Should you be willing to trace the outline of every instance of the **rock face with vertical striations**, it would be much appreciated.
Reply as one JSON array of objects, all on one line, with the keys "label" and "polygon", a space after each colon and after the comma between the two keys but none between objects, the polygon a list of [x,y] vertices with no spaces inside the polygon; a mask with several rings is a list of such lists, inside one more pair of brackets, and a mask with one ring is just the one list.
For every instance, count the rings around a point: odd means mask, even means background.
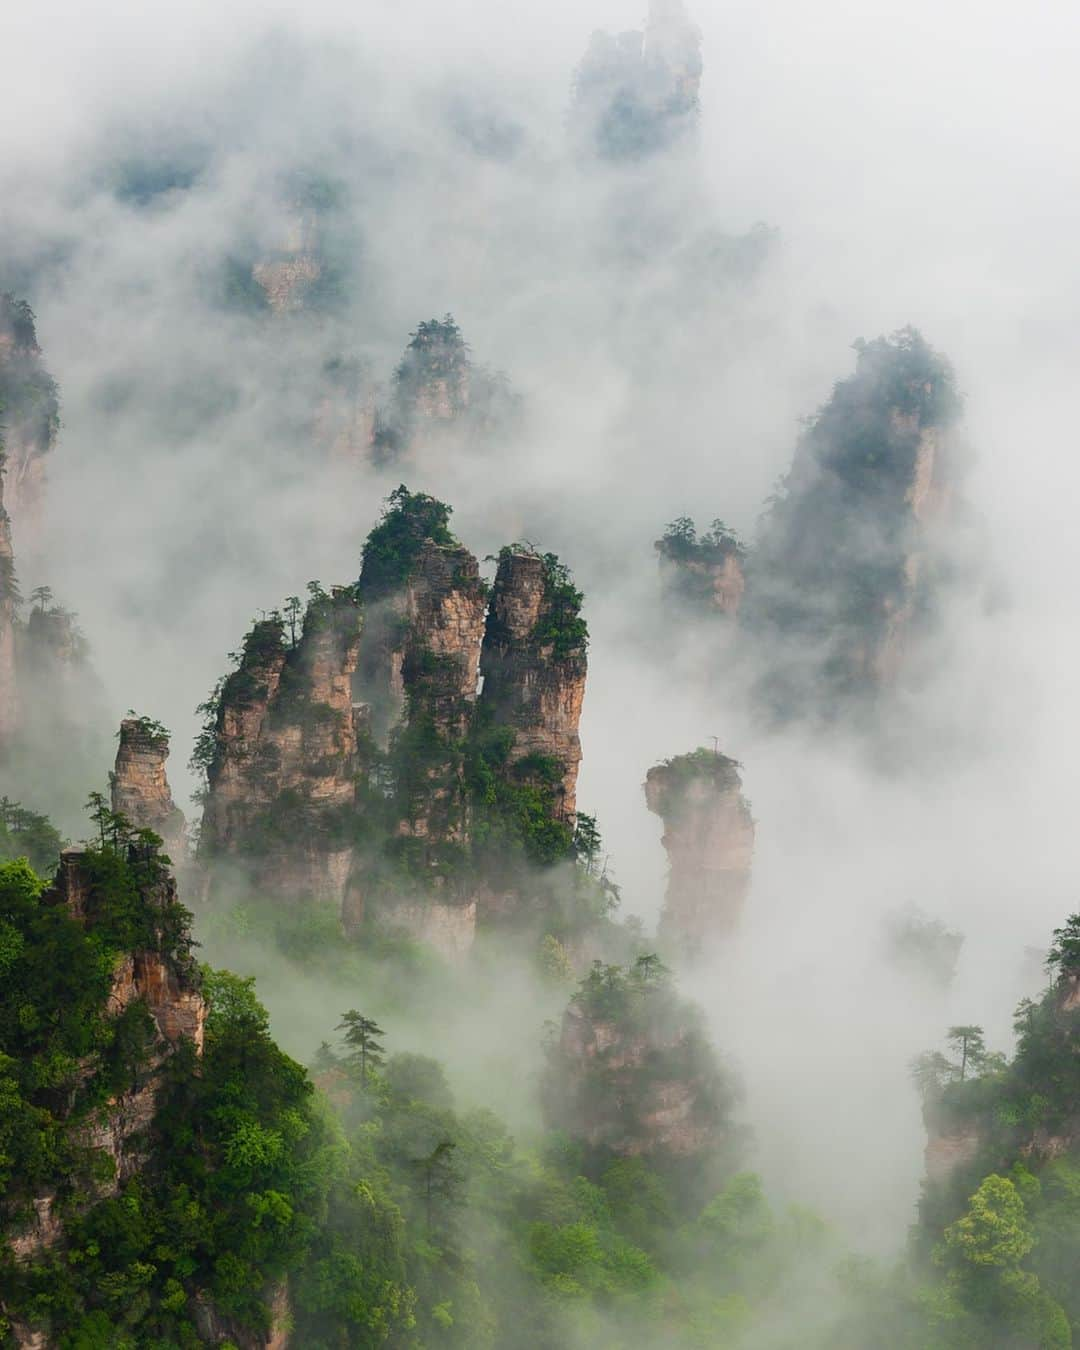
[{"label": "rock face with vertical striations", "polygon": [[365,710],[353,707],[351,682],[360,641],[360,611],[351,588],[341,588],[331,595],[317,594],[308,605],[301,630],[287,637],[285,621],[278,617],[256,623],[245,641],[239,668],[223,683],[213,728],[200,856],[206,862],[230,857],[243,864],[257,884],[278,895],[342,902],[350,865],[349,818],[355,802],[359,766],[358,735],[365,727]]},{"label": "rock face with vertical striations", "polygon": [[178,867],[182,861],[187,849],[185,818],[172,799],[165,766],[169,753],[169,737],[164,728],[145,717],[127,717],[121,723],[117,755],[110,781],[112,809],[126,816],[137,828],[150,829],[161,837],[165,851]]},{"label": "rock face with vertical striations", "polygon": [[579,616],[581,596],[559,564],[550,556],[512,547],[501,550],[481,659],[483,686],[480,700],[481,712],[490,724],[513,732],[507,760],[524,777],[544,775],[550,765],[558,779],[557,816],[571,822],[576,812],[576,786],[581,754],[579,728],[587,671],[584,625]]},{"label": "rock face with vertical striations", "polygon": [[476,559],[448,530],[450,507],[402,487],[392,493],[382,519],[366,541],[359,582],[312,603],[299,640],[288,638],[280,615],[256,622],[245,640],[239,667],[221,686],[202,743],[208,786],[199,856],[213,877],[231,860],[243,866],[264,895],[334,902],[347,933],[360,934],[372,925],[399,929],[455,958],[469,950],[478,922],[513,912],[541,916],[533,885],[538,868],[573,861],[580,716],[585,679],[587,630],[580,614],[581,595],[556,557],[505,548],[490,598]]},{"label": "rock face with vertical striations", "polygon": [[755,829],[749,806],[742,792],[738,763],[712,750],[701,749],[649,769],[645,785],[647,806],[664,821],[663,843],[669,858],[669,879],[660,925],[661,936],[687,955],[699,954],[736,932],[750,887]]},{"label": "rock face with vertical striations", "polygon": [[799,444],[793,466],[766,518],[748,576],[744,618],[766,670],[758,685],[759,704],[777,721],[806,716],[828,719],[894,683],[909,659],[917,637],[931,628],[938,586],[950,567],[939,527],[950,511],[957,479],[959,399],[951,366],[910,327],[892,336],[857,345],[856,373],[836,385],[829,401],[809,424]]},{"label": "rock face with vertical striations", "polygon": [[476,558],[461,545],[424,538],[417,542],[404,576],[385,576],[375,562],[366,562],[357,588],[366,616],[364,644],[359,663],[357,686],[372,709],[373,728],[378,741],[385,743],[391,731],[403,722],[426,718],[443,739],[463,736],[476,700],[481,642],[483,638],[487,598]]},{"label": "rock face with vertical striations", "polygon": [[471,947],[478,910],[461,864],[469,845],[470,814],[465,775],[465,741],[473,723],[487,598],[476,558],[448,533],[449,510],[431,498],[400,489],[391,498],[391,508],[368,540],[358,590],[365,612],[365,630],[356,682],[357,695],[370,705],[374,742],[384,756],[390,792],[381,842],[358,852],[352,870],[346,907],[349,926],[355,930],[366,912],[455,958]]}]

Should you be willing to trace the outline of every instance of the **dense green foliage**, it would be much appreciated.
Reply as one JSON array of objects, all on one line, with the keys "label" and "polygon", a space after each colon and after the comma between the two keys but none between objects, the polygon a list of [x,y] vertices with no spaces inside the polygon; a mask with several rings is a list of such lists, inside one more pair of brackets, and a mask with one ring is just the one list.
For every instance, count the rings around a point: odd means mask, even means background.
[{"label": "dense green foliage", "polygon": [[[574,995],[561,1036],[550,1045],[545,1092],[545,1106],[551,1122],[588,1144],[585,1155],[593,1169],[625,1151],[648,1157],[668,1172],[670,1184],[692,1195],[717,1177],[732,1138],[730,1115],[737,1095],[734,1083],[719,1065],[705,1035],[700,1012],[677,994],[669,972],[654,954],[645,953],[627,968],[595,961]],[[662,1102],[670,1105],[672,1091],[686,1104],[675,1134],[655,1133]]]},{"label": "dense green foliage", "polygon": [[382,520],[370,533],[364,547],[360,591],[365,598],[376,596],[405,582],[411,575],[421,549],[427,541],[443,547],[455,547],[458,543],[448,528],[452,508],[427,494],[410,492],[405,485],[400,485],[389,496]]},{"label": "dense green foliage", "polygon": [[136,1074],[146,1045],[135,1004],[117,1019],[108,1017],[104,1006],[116,960],[122,954],[139,948],[159,951],[165,960],[182,963],[188,961],[187,914],[160,890],[164,874],[150,834],[131,835],[122,817],[100,814],[101,837],[80,858],[86,886],[83,921],[69,914],[23,859],[0,867],[0,963],[3,967],[3,998],[0,1007],[0,1057],[4,1065],[11,1129],[1,1148],[6,1188],[3,1204],[9,1217],[27,1197],[27,1188],[40,1187],[52,1178],[68,1188],[78,1185],[89,1166],[70,1128]]},{"label": "dense green foliage", "polygon": [[713,578],[730,558],[740,565],[746,560],[747,551],[737,534],[720,519],[714,519],[709,529],[699,536],[694,522],[690,517],[681,516],[667,526],[663,535],[654,546],[661,559],[664,582],[668,593],[692,608],[706,613],[719,612]]},{"label": "dense green foliage", "polygon": [[912,1066],[932,1138],[969,1140],[954,1167],[941,1179],[926,1182],[914,1244],[914,1283],[906,1296],[908,1337],[898,1344],[945,1350],[973,1346],[1005,1350],[1053,1350],[1071,1346],[1080,1329],[1080,1303],[1074,1274],[1080,1257],[1080,1055],[1080,1008],[1071,1006],[1076,967],[1071,943],[1080,929],[1080,915],[1057,931],[1048,964],[1056,979],[1040,1000],[1022,1002],[1016,1014],[1017,1050],[1012,1059],[987,1050],[980,1026],[960,1025],[947,1029],[945,1051],[927,1051]]},{"label": "dense green foliage", "polygon": [[[228,720],[266,698],[266,729],[322,733],[342,713],[314,699],[308,666],[325,633],[342,643],[333,663],[364,625],[352,686],[353,701],[368,705],[359,729],[355,799],[334,808],[313,802],[302,778],[326,771],[322,760],[301,766],[301,780],[283,788],[274,781],[281,754],[268,740],[245,764],[244,772],[265,807],[244,820],[241,854],[266,859],[311,844],[350,851],[362,861],[368,915],[402,897],[466,904],[485,889],[532,898],[520,907],[538,931],[565,940],[603,918],[618,900],[617,889],[598,860],[599,836],[589,819],[580,835],[564,807],[565,765],[549,755],[515,756],[511,715],[464,690],[467,655],[437,654],[401,609],[402,587],[413,574],[424,546],[461,549],[448,530],[449,506],[402,486],[390,494],[384,514],[365,544],[361,578],[355,588],[336,588],[329,594],[312,582],[305,612],[298,596],[253,623],[230,673],[198,710],[204,719],[191,762],[213,788],[228,750]],[[580,613],[582,597],[565,566],[551,554],[540,556],[544,588],[539,620],[525,643],[525,658],[538,663],[583,660],[588,632]],[[473,609],[487,605],[488,590],[467,553],[436,556],[422,579],[421,603],[432,589],[453,588]],[[395,667],[405,687],[405,708],[392,689]],[[199,846],[208,858],[218,841],[207,833]],[[500,557],[501,567],[520,549],[506,549]]]},{"label": "dense green foliage", "polygon": [[[204,970],[203,991],[209,1003],[204,1054],[198,1062],[189,1042],[165,1063],[148,1155],[135,1174],[118,1184],[90,1151],[78,1149],[74,1124],[87,1117],[80,1105],[54,1117],[22,1090],[21,1066],[63,1059],[59,1080],[101,1046],[111,1046],[114,1090],[140,1082],[136,1063],[146,1047],[146,1026],[108,1017],[105,1004],[113,959],[84,926],[40,903],[41,884],[22,862],[0,871],[5,914],[20,918],[21,945],[10,937],[0,950],[8,964],[23,963],[20,990],[35,989],[35,1008],[56,1007],[45,1041],[41,1033],[28,1033],[21,995],[2,999],[4,1046],[17,1052],[1,1061],[5,1200],[33,1194],[63,1178],[63,1240],[28,1264],[0,1263],[0,1344],[11,1320],[48,1326],[57,1345],[178,1350],[268,1327],[276,1290],[286,1287],[294,1338],[306,1350],[398,1346],[400,1350],[550,1350],[565,1346],[735,1345],[734,1333],[752,1316],[747,1298],[781,1279],[794,1253],[795,1228],[774,1219],[753,1176],[734,1177],[705,1205],[706,1195],[689,1200],[642,1158],[587,1162],[579,1145],[561,1134],[522,1149],[487,1110],[458,1111],[440,1065],[422,1054],[392,1054],[383,1064],[373,1019],[351,1013],[343,1018],[343,1053],[324,1047],[316,1061],[316,1082],[280,1051],[249,979]],[[659,971],[631,972],[628,981],[658,981]],[[60,983],[49,976],[65,943]],[[28,1053],[26,1035],[38,1034],[41,1048]]]},{"label": "dense green foliage", "polygon": [[668,790],[680,794],[696,780],[707,780],[719,790],[738,788],[741,784],[739,771],[742,767],[739,762],[721,753],[715,748],[699,747],[693,751],[664,760],[660,767]]},{"label": "dense green foliage", "polygon": [[544,553],[543,557],[545,589],[543,604],[533,639],[539,646],[551,645],[554,657],[558,660],[584,655],[588,642],[588,627],[580,612],[584,597],[582,592],[575,586],[568,568],[553,553]]},{"label": "dense green foliage", "polygon": [[46,816],[28,809],[4,796],[0,798],[0,861],[12,861],[18,858],[26,858],[34,871],[43,876],[54,871],[64,844],[63,838]]},{"label": "dense green foliage", "polygon": [[707,563],[717,562],[730,555],[744,558],[747,551],[735,532],[718,518],[714,519],[709,529],[699,536],[693,518],[681,516],[667,526],[663,535],[655,546],[661,555],[677,563],[696,561]]}]

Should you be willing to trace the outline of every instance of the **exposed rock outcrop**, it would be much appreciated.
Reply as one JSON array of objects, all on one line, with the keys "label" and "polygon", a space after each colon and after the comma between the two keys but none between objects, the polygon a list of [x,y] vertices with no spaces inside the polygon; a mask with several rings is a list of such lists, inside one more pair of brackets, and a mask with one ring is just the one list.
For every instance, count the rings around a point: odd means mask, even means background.
[{"label": "exposed rock outcrop", "polygon": [[944,1183],[958,1170],[967,1166],[974,1161],[982,1143],[982,1137],[977,1127],[969,1126],[942,1132],[929,1130],[924,1153],[925,1173],[929,1182],[936,1184]]},{"label": "exposed rock outcrop", "polygon": [[[164,1064],[184,1040],[191,1042],[197,1055],[202,1053],[206,1012],[197,965],[188,953],[185,940],[176,941],[176,928],[183,928],[187,916],[178,904],[175,880],[149,853],[145,858],[140,899],[158,918],[158,944],[119,955],[115,962],[106,1008],[108,1017],[117,1018],[138,1001],[151,1019],[152,1039],[131,1085],[71,1125],[73,1138],[80,1147],[102,1152],[113,1164],[107,1179],[95,1181],[87,1198],[97,1200],[118,1193],[121,1185],[144,1166],[148,1156],[149,1132],[159,1104]],[[71,847],[63,852],[53,885],[42,897],[42,905],[61,907],[88,930],[108,919],[109,900],[103,899],[94,872],[87,866],[85,849]],[[33,1260],[62,1239],[64,1230],[55,1194],[49,1193],[32,1199],[32,1221],[14,1234],[9,1245],[19,1260]],[[93,1057],[80,1070],[79,1078],[87,1079],[96,1071]]]},{"label": "exposed rock outcrop", "polygon": [[204,863],[231,857],[246,866],[257,884],[281,896],[342,902],[352,859],[348,830],[361,765],[358,738],[365,732],[367,709],[353,706],[352,683],[360,641],[361,613],[352,588],[339,588],[330,595],[316,595],[308,606],[301,632],[286,639],[286,622],[278,616],[255,624],[245,643],[239,668],[224,682],[217,707],[199,854]]},{"label": "exposed rock outcrop", "polygon": [[125,816],[138,828],[150,829],[161,837],[166,852],[178,867],[183,860],[187,849],[185,818],[172,799],[165,766],[169,753],[169,737],[164,728],[145,717],[127,717],[121,723],[115,767],[110,779],[112,808]]},{"label": "exposed rock outcrop", "polygon": [[24,535],[35,528],[43,488],[45,455],[53,448],[59,424],[59,408],[56,384],[44,369],[36,336],[34,315],[27,304],[6,293],[0,295],[0,752],[8,748],[19,724],[17,608],[20,599],[16,579],[10,510],[18,514]]},{"label": "exposed rock outcrop", "polygon": [[481,659],[483,682],[480,703],[482,714],[495,726],[508,728],[514,735],[508,751],[508,765],[516,767],[523,780],[546,777],[551,768],[558,779],[557,817],[572,822],[576,811],[576,786],[581,754],[579,730],[587,670],[583,625],[579,617],[580,595],[552,557],[512,546],[500,554]]},{"label": "exposed rock outcrop", "polygon": [[672,525],[654,545],[659,557],[662,585],[667,596],[697,611],[717,614],[733,619],[737,617],[745,586],[745,550],[735,534],[717,519],[706,534],[699,539],[691,519],[684,517]]},{"label": "exposed rock outcrop", "polygon": [[238,1350],[287,1350],[291,1342],[291,1305],[287,1281],[283,1281],[264,1296],[271,1319],[271,1329],[264,1333],[251,1331],[221,1313],[208,1298],[198,1297],[192,1300],[190,1306],[192,1316],[202,1338],[210,1345],[232,1344]]},{"label": "exposed rock outcrop", "polygon": [[477,922],[516,913],[536,866],[573,861],[579,745],[578,728],[585,682],[587,630],[579,612],[582,597],[556,558],[510,547],[502,552],[491,603],[475,557],[448,532],[449,507],[401,487],[365,546],[358,584],[318,598],[310,605],[301,637],[288,639],[280,615],[257,622],[245,639],[238,669],[222,683],[198,755],[207,766],[207,794],[199,856],[212,876],[231,860],[243,865],[264,895],[332,901],[347,933],[358,934],[370,922],[399,929],[455,958],[469,948]]},{"label": "exposed rock outcrop", "polygon": [[696,1159],[712,1155],[723,1141],[730,1092],[704,1035],[697,1010],[677,997],[654,957],[646,957],[627,971],[597,962],[566,1009],[558,1041],[551,1049],[544,1089],[544,1106],[549,1122],[598,1153]]},{"label": "exposed rock outcrop", "polygon": [[471,443],[485,440],[495,429],[505,434],[516,416],[518,402],[505,376],[473,361],[468,344],[451,313],[441,318],[421,322],[411,335],[403,356],[395,370],[387,403],[376,409],[372,440],[375,461],[384,462],[419,451],[429,444],[444,446],[456,434]]},{"label": "exposed rock outcrop", "polygon": [[757,692],[771,715],[783,719],[810,713],[832,718],[856,696],[872,695],[893,682],[908,659],[917,632],[928,627],[934,606],[936,578],[946,568],[938,528],[955,495],[959,401],[951,366],[910,327],[888,338],[857,344],[856,374],[838,384],[801,439],[791,471],[767,515],[749,576],[744,613],[747,626],[762,643],[760,655],[767,669]]},{"label": "exposed rock outcrop", "polygon": [[[377,913],[380,924],[406,932],[455,960],[471,947],[478,907],[464,876],[446,865],[468,848],[470,820],[463,748],[474,718],[487,597],[476,558],[459,543],[423,537],[430,499],[416,498],[414,520],[403,498],[398,519],[407,534],[404,551],[388,569],[374,550],[367,551],[357,590],[365,607],[365,631],[355,685],[357,695],[371,706],[374,739],[386,754],[393,791],[393,840],[374,851],[360,849],[354,860],[345,907],[348,927],[355,932],[365,913]],[[408,864],[406,869],[385,867],[386,847]]]},{"label": "exposed rock outcrop", "polygon": [[664,908],[660,920],[661,935],[688,956],[706,952],[714,943],[730,936],[737,930],[750,886],[755,830],[750,808],[742,792],[738,763],[717,752],[701,749],[649,769],[644,787],[648,809],[664,820],[663,844],[668,854],[670,869]]},{"label": "exposed rock outcrop", "polygon": [[445,739],[464,735],[477,694],[478,670],[488,601],[476,558],[462,545],[437,543],[428,537],[417,544],[404,577],[386,576],[374,564],[366,564],[357,587],[365,608],[365,635],[356,681],[357,690],[372,709],[373,732],[384,745],[391,731],[405,720],[429,719],[436,733]]},{"label": "exposed rock outcrop", "polygon": [[19,520],[23,531],[28,532],[35,528],[43,490],[45,457],[54,446],[59,425],[59,404],[56,384],[44,367],[36,335],[35,316],[26,303],[7,293],[0,295],[0,408],[2,415],[0,441],[2,445],[7,509]]}]

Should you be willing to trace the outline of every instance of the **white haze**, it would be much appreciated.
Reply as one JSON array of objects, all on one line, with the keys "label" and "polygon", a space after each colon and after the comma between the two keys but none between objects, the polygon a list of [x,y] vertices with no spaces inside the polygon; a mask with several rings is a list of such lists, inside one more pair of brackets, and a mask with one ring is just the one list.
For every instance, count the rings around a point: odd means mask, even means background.
[{"label": "white haze", "polygon": [[[194,713],[252,616],[313,579],[351,581],[382,496],[401,479],[453,502],[458,535],[481,555],[521,535],[560,552],[586,590],[593,640],[579,801],[598,815],[627,910],[654,922],[665,884],[659,822],[646,812],[640,785],[649,764],[717,737],[742,762],[759,829],[752,910],[737,958],[689,981],[711,1015],[716,1044],[741,1067],[760,1169],[781,1197],[812,1202],[862,1240],[887,1250],[902,1243],[921,1175],[921,1128],[905,1065],[952,1021],[979,1021],[1006,1048],[1011,1004],[1023,990],[1023,954],[1075,907],[1077,486],[1074,385],[1080,362],[1080,186],[1069,138],[1080,117],[1074,57],[1080,26],[1076,7],[771,0],[697,4],[706,61],[700,157],[663,182],[685,214],[739,235],[761,220],[781,231],[771,260],[750,290],[706,304],[687,286],[656,320],[651,297],[664,291],[667,259],[648,258],[626,298],[625,274],[596,263],[609,184],[572,168],[564,128],[570,75],[592,28],[639,26],[639,4],[515,4],[41,5],[9,14],[0,178],[0,286],[28,287],[47,361],[61,388],[64,421],[41,538],[15,542],[24,589],[45,580],[82,617],[117,718],[131,705],[174,728],[173,785],[183,788]],[[674,515],[722,516],[745,535],[790,456],[799,422],[851,368],[850,342],[913,323],[956,364],[976,456],[969,487],[996,604],[958,604],[947,655],[916,700],[907,759],[892,773],[840,740],[763,739],[742,720],[707,647],[680,653],[651,638],[659,616],[651,541]],[[271,247],[283,232],[273,189],[278,172],[321,159],[349,182],[361,268],[349,339],[386,378],[416,322],[452,309],[479,359],[504,368],[528,402],[527,430],[511,448],[384,473],[322,464],[303,439],[321,352],[339,345],[327,329],[255,326],[208,303],[206,268],[245,233]],[[881,918],[911,900],[967,935],[956,987],[940,1007],[922,1002],[880,962]],[[208,175],[183,197],[135,210],[101,188],[108,160],[158,139],[215,146]],[[445,129],[447,98],[459,90],[518,125],[525,148],[509,162],[479,159]],[[197,407],[220,380],[225,409],[211,418]]]}]

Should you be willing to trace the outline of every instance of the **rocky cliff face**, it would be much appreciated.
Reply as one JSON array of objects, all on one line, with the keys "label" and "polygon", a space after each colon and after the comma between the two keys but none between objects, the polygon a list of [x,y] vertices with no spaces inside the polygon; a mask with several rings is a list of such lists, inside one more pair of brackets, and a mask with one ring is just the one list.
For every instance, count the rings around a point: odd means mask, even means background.
[{"label": "rocky cliff face", "polygon": [[660,930],[663,937],[687,955],[699,954],[736,931],[750,887],[755,829],[749,806],[742,792],[737,762],[711,750],[700,750],[649,769],[644,787],[648,808],[664,821],[663,844],[669,857],[670,871]]},{"label": "rocky cliff face", "polygon": [[112,808],[125,816],[138,828],[150,829],[162,838],[165,851],[178,867],[182,862],[187,848],[185,818],[172,799],[165,766],[169,753],[169,737],[165,730],[147,718],[127,717],[121,723],[115,767],[110,779]]},{"label": "rocky cliff face", "polygon": [[661,580],[666,597],[699,613],[712,613],[733,619],[737,618],[745,587],[745,550],[735,535],[719,521],[715,521],[711,529],[699,539],[690,518],[684,518],[671,526],[666,534],[654,544],[659,557]]},{"label": "rocky cliff face", "polygon": [[233,1345],[238,1350],[286,1350],[292,1340],[290,1332],[292,1313],[287,1280],[282,1282],[270,1291],[266,1301],[271,1321],[271,1329],[265,1333],[253,1332],[225,1316],[204,1296],[192,1301],[191,1307],[193,1318],[201,1336],[208,1345]]},{"label": "rocky cliff face", "polygon": [[841,383],[802,437],[791,472],[765,521],[749,575],[744,613],[747,628],[763,643],[759,654],[769,670],[758,686],[762,703],[781,719],[810,712],[831,718],[854,697],[872,695],[896,680],[919,631],[930,625],[941,558],[938,526],[950,509],[956,476],[958,399],[952,369],[914,330],[906,329],[891,337],[860,344],[855,374]]},{"label": "rocky cliff face", "polygon": [[506,728],[514,734],[507,758],[524,780],[543,777],[551,765],[558,777],[557,816],[571,822],[576,812],[576,786],[581,754],[579,727],[587,670],[583,633],[578,616],[580,596],[550,557],[511,547],[501,552],[481,658],[483,680],[480,707],[492,725]]},{"label": "rocky cliff face", "polygon": [[19,517],[24,536],[35,530],[42,497],[45,457],[54,445],[59,423],[59,406],[56,386],[43,365],[36,335],[34,315],[27,304],[8,293],[0,294],[0,750],[9,747],[19,723],[16,635],[19,594],[16,582],[10,510]]},{"label": "rocky cliff face", "polygon": [[[152,1040],[132,1084],[71,1126],[73,1141],[80,1147],[99,1151],[112,1162],[107,1179],[94,1181],[90,1202],[118,1193],[122,1184],[145,1165],[148,1155],[148,1133],[159,1104],[164,1064],[185,1039],[192,1043],[197,1055],[202,1052],[206,1012],[196,963],[186,954],[166,954],[163,937],[156,945],[121,954],[115,959],[106,1010],[109,1017],[117,1018],[139,1000],[151,1019]],[[81,848],[71,848],[62,854],[56,878],[40,903],[60,907],[85,928],[92,929],[107,917],[94,875]],[[32,1261],[63,1238],[63,1226],[54,1192],[33,1198],[31,1222],[13,1235],[10,1245],[18,1260]],[[175,881],[163,868],[155,868],[140,897],[160,919],[159,937],[185,920],[178,904]],[[79,1077],[86,1080],[96,1071],[93,1058],[81,1068]]]},{"label": "rocky cliff face", "polygon": [[429,719],[438,735],[446,739],[464,735],[476,698],[481,644],[488,602],[476,558],[463,546],[425,539],[418,544],[406,577],[387,579],[370,566],[363,570],[358,587],[367,618],[356,686],[371,707],[375,735],[384,745],[391,731],[405,720]]},{"label": "rocky cliff face", "polygon": [[449,312],[444,317],[421,322],[412,334],[393,376],[388,400],[375,410],[371,452],[378,463],[419,454],[431,445],[441,449],[464,442],[473,448],[489,439],[493,433],[506,434],[512,427],[519,405],[504,375],[474,362],[464,336]]},{"label": "rocky cliff face", "polygon": [[9,294],[0,296],[0,407],[3,411],[2,438],[7,509],[19,520],[25,535],[35,528],[43,490],[45,458],[54,445],[59,425],[59,403],[56,385],[44,366],[37,340],[34,316],[28,305]]},{"label": "rocky cliff face", "polygon": [[[569,858],[573,838],[576,778],[581,754],[577,728],[584,688],[586,629],[578,613],[581,597],[555,558],[504,549],[491,604],[475,557],[448,533],[449,507],[401,487],[365,547],[360,580],[321,603],[324,620],[291,648],[279,616],[256,624],[246,639],[239,669],[223,683],[208,733],[208,786],[199,856],[213,874],[230,858],[245,865],[266,893],[334,901],[347,932],[359,933],[369,921],[401,929],[455,957],[469,949],[478,920],[502,913],[497,894],[514,892],[527,865]],[[540,842],[532,852],[520,836],[526,825]]]},{"label": "rocky cliff face", "polygon": [[239,668],[224,682],[216,712],[199,858],[208,863],[230,857],[243,864],[259,886],[281,896],[342,902],[350,865],[348,817],[355,800],[359,768],[358,737],[365,729],[366,709],[353,707],[351,678],[356,666],[360,637],[360,612],[352,590],[346,588],[314,598],[308,606],[301,631],[286,640],[286,624],[280,617],[257,623],[246,640]]},{"label": "rocky cliff face", "polygon": [[465,776],[464,740],[472,724],[477,695],[479,659],[488,599],[475,557],[462,545],[425,539],[414,541],[405,575],[384,572],[374,558],[366,558],[358,587],[367,618],[356,684],[359,696],[370,704],[375,738],[386,754],[393,791],[392,847],[407,864],[407,871],[389,876],[371,853],[358,853],[351,874],[347,906],[350,927],[356,929],[374,889],[380,920],[436,947],[450,958],[460,956],[472,945],[478,905],[461,878],[452,877],[446,863],[468,847],[470,818]]},{"label": "rocky cliff face", "polygon": [[543,1095],[549,1122],[584,1143],[589,1150],[626,1156],[663,1155],[678,1159],[701,1159],[715,1153],[725,1134],[724,1114],[731,1098],[703,1032],[695,1009],[678,999],[653,958],[644,958],[628,971],[596,964],[565,1012],[558,1041],[551,1051]]}]

